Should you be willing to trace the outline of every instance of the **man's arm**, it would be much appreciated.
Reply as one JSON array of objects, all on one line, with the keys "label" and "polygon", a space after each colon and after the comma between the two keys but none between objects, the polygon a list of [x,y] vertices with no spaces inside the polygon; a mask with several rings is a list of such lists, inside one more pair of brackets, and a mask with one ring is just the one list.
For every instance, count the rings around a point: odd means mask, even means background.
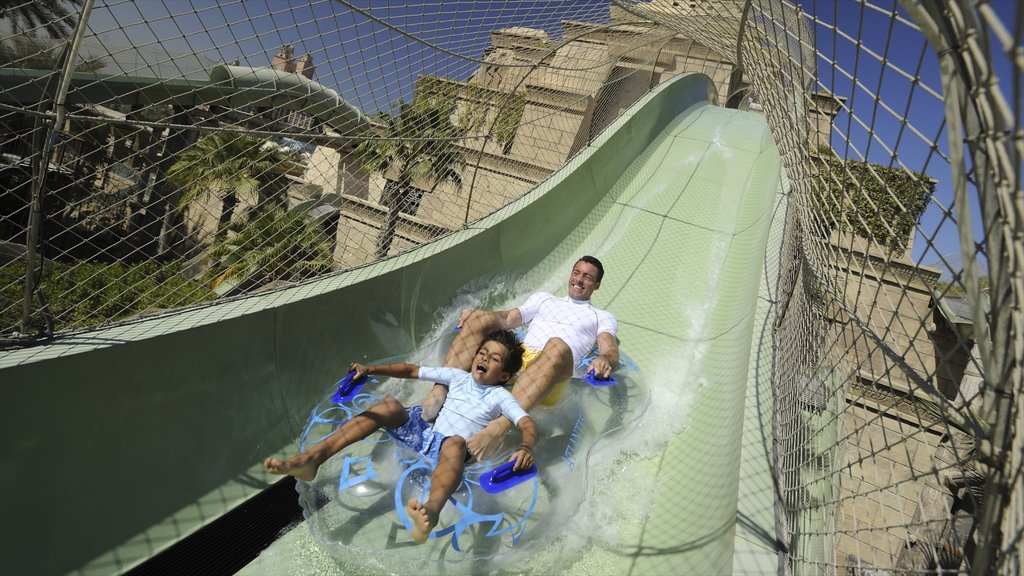
[{"label": "man's arm", "polygon": [[458,326],[463,329],[469,322],[470,325],[478,323],[485,324],[494,324],[501,329],[513,329],[523,324],[522,314],[518,307],[510,310],[496,311],[492,311],[472,309],[464,309],[460,315]]},{"label": "man's arm", "polygon": [[619,361],[618,343],[615,336],[607,332],[602,332],[598,335],[597,342],[599,354],[589,365],[588,370],[593,370],[596,377],[604,379],[608,378],[617,366]]}]

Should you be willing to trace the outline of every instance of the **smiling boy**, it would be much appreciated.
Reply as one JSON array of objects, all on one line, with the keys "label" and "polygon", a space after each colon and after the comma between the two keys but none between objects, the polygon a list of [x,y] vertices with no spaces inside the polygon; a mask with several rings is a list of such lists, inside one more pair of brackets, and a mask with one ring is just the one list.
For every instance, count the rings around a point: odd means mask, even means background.
[{"label": "smiling boy", "polygon": [[430,532],[437,523],[440,511],[459,484],[469,455],[466,440],[499,416],[504,416],[522,430],[522,444],[510,458],[516,470],[527,468],[533,464],[532,451],[537,439],[536,426],[510,392],[501,387],[521,368],[523,348],[511,331],[499,330],[488,333],[478,348],[469,372],[454,368],[431,368],[408,364],[370,366],[354,363],[349,369],[355,371],[354,380],[369,375],[425,380],[448,386],[448,395],[433,425],[422,420],[422,406],[416,405],[407,409],[394,397],[389,396],[343,424],[322,442],[303,453],[284,460],[268,457],[263,464],[270,473],[291,475],[306,481],[312,481],[322,463],[348,446],[367,437],[380,428],[385,428],[400,442],[436,463],[432,476],[428,500],[423,504],[414,498],[407,501],[406,512],[413,523],[412,538],[419,543],[425,542]]}]

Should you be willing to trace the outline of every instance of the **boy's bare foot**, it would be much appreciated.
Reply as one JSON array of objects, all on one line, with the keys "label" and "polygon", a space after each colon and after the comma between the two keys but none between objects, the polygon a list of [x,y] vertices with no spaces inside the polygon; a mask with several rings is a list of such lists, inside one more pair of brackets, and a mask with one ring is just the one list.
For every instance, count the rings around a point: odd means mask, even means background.
[{"label": "boy's bare foot", "polygon": [[267,458],[264,462],[265,469],[273,474],[286,475],[290,475],[308,482],[315,478],[319,465],[311,456],[301,454],[285,460],[273,458]]},{"label": "boy's bare foot", "polygon": [[432,518],[426,507],[415,498],[411,498],[407,503],[406,512],[413,525],[412,532],[412,538],[418,543],[424,543],[428,538],[431,531],[437,523],[437,518]]}]

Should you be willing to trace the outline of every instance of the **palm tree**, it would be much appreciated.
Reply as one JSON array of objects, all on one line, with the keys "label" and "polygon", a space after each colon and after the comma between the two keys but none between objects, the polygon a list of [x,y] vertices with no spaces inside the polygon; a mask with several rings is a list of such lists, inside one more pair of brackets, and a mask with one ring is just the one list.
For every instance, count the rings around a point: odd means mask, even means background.
[{"label": "palm tree", "polygon": [[208,273],[212,279],[211,287],[221,293],[261,286],[280,280],[292,282],[305,279],[330,270],[333,262],[332,240],[326,233],[318,220],[309,218],[303,212],[287,212],[282,208],[276,208],[257,215],[250,221],[241,226],[236,235],[217,244],[210,254],[215,263]]},{"label": "palm tree", "polygon": [[461,187],[461,171],[465,161],[456,144],[463,131],[451,123],[447,113],[438,107],[400,103],[398,115],[378,114],[376,119],[380,126],[375,137],[362,142],[357,149],[364,168],[371,172],[378,172],[386,177],[382,200],[388,211],[377,240],[375,259],[386,258],[393,240],[400,212],[408,210],[413,204],[416,183],[433,181],[431,191],[442,182],[449,181]]},{"label": "palm tree", "polygon": [[41,27],[52,37],[59,38],[70,36],[77,21],[71,14],[69,7],[75,8],[76,13],[82,6],[85,0],[0,0],[0,20],[10,19],[14,32],[31,32]]},{"label": "palm tree", "polygon": [[[197,134],[195,130],[168,128],[159,146],[162,147],[162,154],[156,162],[154,173],[155,177],[149,203],[145,208],[145,218],[139,234],[151,240],[144,244],[143,253],[151,253],[160,259],[172,259],[180,237],[181,213],[177,208],[181,192],[179,187],[168,181],[167,173],[176,161],[179,154],[196,140]],[[193,124],[190,109],[179,105],[172,105],[170,111],[170,123],[180,125]],[[155,251],[150,248],[155,246]]]},{"label": "palm tree", "polygon": [[[0,44],[0,67],[7,67],[51,71],[60,69],[67,43],[60,40],[38,38],[25,34],[6,37],[5,42]],[[74,72],[96,72],[107,66],[102,58],[87,59],[79,55],[73,67]]]},{"label": "palm tree", "polygon": [[182,210],[201,197],[212,194],[222,201],[216,236],[219,240],[225,235],[240,194],[253,194],[258,207],[264,208],[267,200],[281,201],[284,187],[276,185],[282,171],[292,168],[292,157],[261,139],[236,133],[218,132],[200,139],[192,146],[177,156],[177,160],[168,171],[167,179],[182,188],[184,192],[178,201],[178,209]]}]

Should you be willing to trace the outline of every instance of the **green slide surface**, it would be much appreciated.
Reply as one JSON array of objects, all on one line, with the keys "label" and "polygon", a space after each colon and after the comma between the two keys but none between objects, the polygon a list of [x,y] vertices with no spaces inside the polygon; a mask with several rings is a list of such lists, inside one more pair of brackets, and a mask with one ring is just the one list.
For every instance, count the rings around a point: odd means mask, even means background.
[{"label": "green slide surface", "polygon": [[[775,571],[774,529],[766,447],[754,411],[769,419],[765,395],[747,397],[764,360],[753,357],[768,311],[765,258],[782,187],[778,154],[761,115],[716,107],[710,101],[709,84],[703,76],[687,76],[665,86],[641,103],[566,167],[522,200],[476,225],[478,236],[450,249],[455,259],[483,265],[476,277],[504,280],[503,269],[516,269],[516,293],[531,286],[564,294],[569,271],[577,256],[590,253],[602,259],[607,273],[593,301],[616,314],[622,348],[643,372],[652,392],[650,425],[611,447],[635,474],[648,478],[644,497],[637,497],[637,478],[596,471],[592,475],[608,487],[588,505],[602,509],[579,520],[569,531],[584,535],[609,514],[621,523],[581,554],[565,556],[563,542],[512,572],[609,574],[760,573]],[[317,552],[306,530],[298,529],[283,538],[242,573],[267,575],[294,565],[319,573],[361,573],[358,567],[335,563]],[[405,269],[402,288],[422,294],[430,271]],[[655,455],[629,446],[629,441],[655,445]]]},{"label": "green slide surface", "polygon": [[[580,517],[567,520],[566,536],[513,572],[587,574],[709,574],[774,572],[776,540],[770,476],[770,397],[768,383],[775,270],[766,264],[777,251],[785,197],[779,155],[762,115],[717,107],[714,87],[704,75],[687,74],[660,85],[536,190],[468,228],[389,260],[292,288],[68,338],[49,345],[0,355],[0,402],[15,409],[0,420],[2,516],[19,521],[0,523],[0,554],[10,572],[105,574],[126,563],[139,562],[275,481],[259,465],[267,455],[290,455],[312,407],[351,361],[398,357],[437,362],[443,352],[431,344],[464,302],[511,305],[539,288],[564,295],[571,265],[584,253],[600,257],[607,273],[593,301],[616,315],[621,345],[650,389],[651,403],[641,427],[600,448],[591,460],[590,493]],[[348,574],[381,572],[347,565],[317,549],[302,525],[281,535],[243,574]],[[41,537],[52,553],[36,554]]]}]

